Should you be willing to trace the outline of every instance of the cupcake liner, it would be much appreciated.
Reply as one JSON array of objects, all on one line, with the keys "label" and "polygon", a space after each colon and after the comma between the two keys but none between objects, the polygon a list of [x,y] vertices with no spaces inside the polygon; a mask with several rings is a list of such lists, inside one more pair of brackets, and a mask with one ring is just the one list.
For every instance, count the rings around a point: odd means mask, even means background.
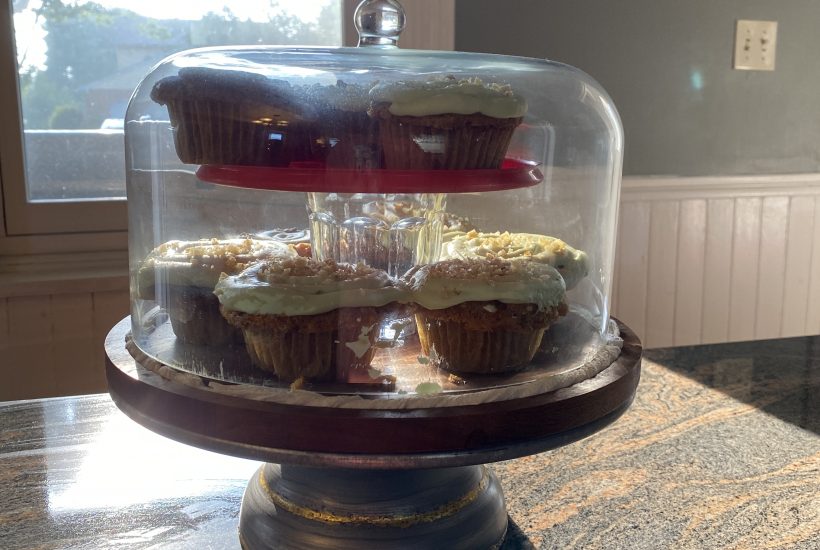
[{"label": "cupcake liner", "polygon": [[485,331],[465,330],[461,323],[427,319],[422,315],[416,315],[417,327],[423,351],[438,366],[446,370],[458,373],[494,373],[509,372],[523,368],[531,361],[540,344],[545,329],[522,332],[514,331]]},{"label": "cupcake liner", "polygon": [[439,367],[452,372],[483,374],[510,372],[524,368],[533,358],[549,325],[567,310],[563,304],[543,311],[527,312],[527,305],[507,305],[495,303],[491,311],[483,309],[486,304],[477,302],[461,304],[440,310],[429,310],[418,308],[415,317],[420,342],[423,352]]},{"label": "cupcake liner", "polygon": [[313,380],[331,380],[335,377],[334,364],[336,331],[305,333],[293,331],[279,333],[250,329],[245,329],[243,333],[247,350],[254,365],[264,370],[275,372],[282,381],[291,382],[300,377]]},{"label": "cupcake liner", "polygon": [[498,119],[479,114],[467,115],[444,115],[417,117],[407,116],[394,116],[384,109],[376,112],[379,122],[380,140],[384,155],[385,167],[389,169],[496,169],[500,167],[515,129],[523,118]]},{"label": "cupcake liner", "polygon": [[346,382],[351,369],[368,367],[375,353],[373,345],[378,334],[380,321],[392,309],[388,308],[345,308],[318,315],[292,316],[276,315],[256,315],[222,310],[229,323],[242,329],[247,349],[254,365],[264,370],[275,372],[282,381],[291,382],[300,377],[318,381],[336,380]]},{"label": "cupcake liner", "polygon": [[203,100],[177,100],[167,104],[174,133],[176,151],[182,162],[192,164],[211,164],[285,166],[294,161],[323,160],[327,148],[316,141],[306,125],[298,124],[282,127],[258,122],[260,106]]},{"label": "cupcake liner", "polygon": [[167,288],[167,299],[166,310],[169,316],[173,331],[178,341],[187,344],[215,346],[237,344],[242,342],[241,332],[227,323],[220,313],[218,300],[211,289],[192,287],[180,287],[170,284]]}]

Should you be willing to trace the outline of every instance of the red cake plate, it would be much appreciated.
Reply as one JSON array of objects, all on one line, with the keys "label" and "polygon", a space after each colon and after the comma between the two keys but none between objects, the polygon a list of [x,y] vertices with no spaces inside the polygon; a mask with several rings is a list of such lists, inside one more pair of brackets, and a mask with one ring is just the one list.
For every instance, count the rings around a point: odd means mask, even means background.
[{"label": "red cake plate", "polygon": [[287,167],[242,166],[230,165],[201,165],[195,174],[200,180],[211,183],[243,188],[283,191],[386,194],[391,193],[455,193],[497,191],[530,187],[543,181],[543,174],[537,164],[509,158],[504,160],[501,167],[496,169],[444,170],[414,170],[356,169],[328,167],[320,163],[293,163]]}]

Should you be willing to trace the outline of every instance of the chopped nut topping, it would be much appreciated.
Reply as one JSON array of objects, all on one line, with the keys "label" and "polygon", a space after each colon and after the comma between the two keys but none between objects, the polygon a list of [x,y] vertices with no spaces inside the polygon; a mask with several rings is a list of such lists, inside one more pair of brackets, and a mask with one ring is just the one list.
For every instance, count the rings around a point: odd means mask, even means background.
[{"label": "chopped nut topping", "polygon": [[540,252],[543,250],[549,250],[558,255],[564,254],[567,246],[565,242],[559,239],[551,239],[544,246],[540,243],[530,242],[522,244],[514,239],[513,235],[508,232],[496,234],[483,234],[471,229],[465,236],[466,239],[481,239],[480,245],[480,249],[486,257],[490,258],[495,257],[502,258],[519,258],[523,256],[532,256],[534,252]]},{"label": "chopped nut topping", "polygon": [[441,261],[431,265],[428,273],[430,277],[437,278],[472,279],[491,279],[509,274],[512,268],[510,262],[497,258],[488,258],[488,260],[469,259],[465,260],[459,259],[453,259]]},{"label": "chopped nut topping", "polygon": [[293,258],[277,258],[265,261],[259,268],[258,277],[269,282],[280,282],[289,277],[315,277],[332,281],[346,281],[369,277],[383,273],[379,270],[370,267],[364,264],[356,264],[338,263],[331,259],[322,261],[301,257]]},{"label": "chopped nut topping", "polygon": [[173,240],[160,245],[152,253],[148,263],[172,261],[177,262],[189,262],[191,267],[230,274],[236,274],[242,271],[254,260],[275,254],[277,249],[273,245],[247,238],[222,240],[212,238],[195,241],[185,241]]}]

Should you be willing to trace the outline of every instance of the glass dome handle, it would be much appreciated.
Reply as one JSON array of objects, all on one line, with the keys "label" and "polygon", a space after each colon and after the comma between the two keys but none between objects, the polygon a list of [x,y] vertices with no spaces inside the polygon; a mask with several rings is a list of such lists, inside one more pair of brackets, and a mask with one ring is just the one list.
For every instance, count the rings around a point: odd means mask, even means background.
[{"label": "glass dome handle", "polygon": [[406,19],[404,10],[397,0],[363,0],[357,7],[354,14],[354,23],[359,36],[358,46],[396,47],[398,42],[400,33],[404,30]]}]

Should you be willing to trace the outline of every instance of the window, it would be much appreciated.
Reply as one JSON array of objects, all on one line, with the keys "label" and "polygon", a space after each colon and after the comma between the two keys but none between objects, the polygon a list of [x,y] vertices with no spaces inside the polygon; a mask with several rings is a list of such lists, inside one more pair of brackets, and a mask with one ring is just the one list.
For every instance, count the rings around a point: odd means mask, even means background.
[{"label": "window", "polygon": [[[199,0],[195,2],[170,2],[163,0],[13,0],[12,9],[13,44],[5,44],[2,51],[11,52],[16,78],[6,79],[2,93],[5,127],[0,151],[7,235],[125,230],[125,190],[123,121],[130,94],[153,65],[172,53],[195,47],[238,44],[303,44],[337,46],[342,44],[341,1],[321,0],[306,2],[299,0]],[[19,113],[20,125],[15,128],[14,120]]]},{"label": "window", "polygon": [[[352,15],[359,0],[202,0],[179,1],[155,0],[16,0],[0,3],[0,204],[0,255],[124,248],[126,221],[122,119],[131,92],[150,67],[168,54],[191,47],[246,43],[340,45],[355,45]],[[454,0],[404,0],[409,25],[400,42],[404,48],[453,49]]]}]

